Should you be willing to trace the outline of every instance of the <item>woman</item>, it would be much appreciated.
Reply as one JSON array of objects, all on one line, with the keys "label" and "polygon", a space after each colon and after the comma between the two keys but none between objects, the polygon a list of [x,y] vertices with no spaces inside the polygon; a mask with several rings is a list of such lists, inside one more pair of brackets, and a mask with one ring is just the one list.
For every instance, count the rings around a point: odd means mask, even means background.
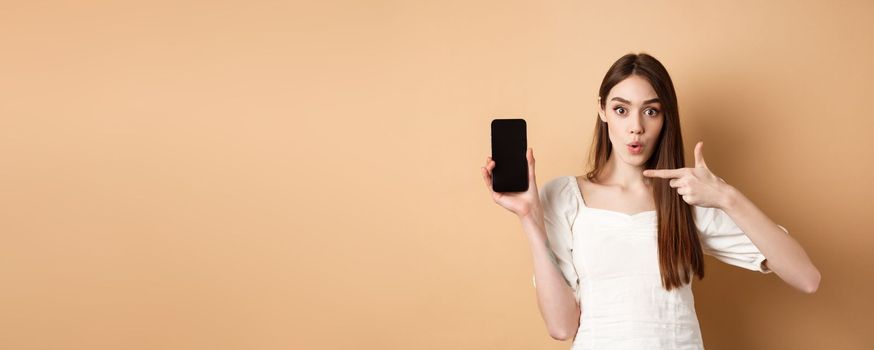
[{"label": "woman", "polygon": [[790,285],[806,293],[816,292],[821,276],[805,252],[784,227],[773,222],[739,191],[711,172],[704,160],[701,141],[695,146],[695,166],[686,169],[676,95],[668,73],[661,63],[648,54],[627,54],[615,62],[604,77],[599,92],[599,109],[590,162],[591,170],[583,176],[562,176],[547,182],[540,192],[536,185],[533,148],[527,150],[530,187],[525,193],[497,193],[492,191],[491,173],[496,164],[489,156],[482,175],[494,201],[518,216],[531,246],[538,305],[551,337],[561,340],[573,339],[573,349],[704,349],[691,288],[692,276],[704,277],[704,253],[726,263],[762,273],[774,273]]}]

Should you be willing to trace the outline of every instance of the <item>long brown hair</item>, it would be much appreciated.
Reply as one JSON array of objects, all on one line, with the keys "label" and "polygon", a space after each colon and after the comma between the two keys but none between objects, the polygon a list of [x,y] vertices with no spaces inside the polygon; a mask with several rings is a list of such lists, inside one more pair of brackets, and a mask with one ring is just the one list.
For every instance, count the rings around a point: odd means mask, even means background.
[{"label": "long brown hair", "polygon": [[[659,261],[662,283],[667,291],[691,282],[692,274],[697,275],[700,281],[704,276],[704,260],[701,246],[693,219],[693,210],[669,184],[669,179],[651,178],[658,219],[658,243]],[[646,162],[645,169],[673,169],[685,167],[683,147],[676,94],[670,77],[664,66],[653,57],[645,53],[636,54],[630,53],[618,59],[610,68],[606,74],[599,89],[600,107],[604,109],[609,92],[615,85],[632,75],[643,77],[649,82],[661,101],[664,118],[664,123],[653,154]],[[596,124],[589,162],[591,170],[584,176],[593,183],[603,169],[612,151],[612,146],[609,139],[607,123],[596,117]]]}]

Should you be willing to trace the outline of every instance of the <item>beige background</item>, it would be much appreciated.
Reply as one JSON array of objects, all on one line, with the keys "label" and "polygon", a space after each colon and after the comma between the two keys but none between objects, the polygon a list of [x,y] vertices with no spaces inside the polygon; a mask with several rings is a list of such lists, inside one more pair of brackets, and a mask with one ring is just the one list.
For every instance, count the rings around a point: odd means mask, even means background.
[{"label": "beige background", "polygon": [[309,4],[261,1],[67,2],[3,1],[0,5],[0,279],[0,349],[563,349],[571,345],[550,339],[537,310],[529,251],[517,219],[491,201],[479,172],[489,152],[489,121],[496,117],[526,117],[540,184],[559,175],[582,174],[595,120],[595,100],[599,83],[611,63],[628,51],[652,53],[668,67],[678,91],[688,160],[696,140],[705,140],[704,154],[712,170],[745,193],[804,246],[824,276],[815,295],[800,294],[777,278],[728,266],[708,257],[706,279],[694,285],[697,308],[707,349],[871,349],[874,345],[873,185],[874,7],[870,1],[703,4],[699,2],[467,2],[314,1]]}]

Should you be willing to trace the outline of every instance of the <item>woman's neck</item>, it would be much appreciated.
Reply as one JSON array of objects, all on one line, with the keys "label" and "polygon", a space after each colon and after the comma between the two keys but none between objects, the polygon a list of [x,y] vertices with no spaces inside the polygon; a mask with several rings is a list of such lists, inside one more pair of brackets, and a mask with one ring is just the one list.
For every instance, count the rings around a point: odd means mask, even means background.
[{"label": "woman's neck", "polygon": [[598,182],[604,185],[617,186],[624,190],[646,188],[650,186],[652,180],[642,175],[645,166],[635,166],[619,160],[615,153],[611,153],[605,165]]}]

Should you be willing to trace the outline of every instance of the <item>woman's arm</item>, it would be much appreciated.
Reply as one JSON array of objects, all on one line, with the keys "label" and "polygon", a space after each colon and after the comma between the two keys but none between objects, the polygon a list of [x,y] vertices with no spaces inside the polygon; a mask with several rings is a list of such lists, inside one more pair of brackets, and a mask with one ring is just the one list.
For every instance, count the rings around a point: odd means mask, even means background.
[{"label": "woman's arm", "polygon": [[798,242],[782,230],[746,197],[738,190],[729,184],[724,184],[724,201],[721,208],[750,239],[767,259],[767,266],[784,281],[797,289],[807,293],[814,293],[818,288],[821,276],[819,271],[812,263],[804,250]]},{"label": "woman's arm", "polygon": [[723,210],[746,235],[767,259],[767,266],[782,279],[792,286],[806,293],[814,293],[818,288],[821,276],[818,270],[812,263],[799,243],[781,229],[739,191],[711,172],[704,159],[703,152],[703,141],[699,141],[694,149],[695,161],[695,168],[663,169],[650,169],[642,171],[644,176],[670,179],[669,184],[688,204],[704,207],[717,207]]},{"label": "woman's arm", "polygon": [[558,340],[566,340],[574,338],[578,329],[581,310],[572,289],[567,283],[557,266],[552,262],[551,253],[548,243],[542,211],[536,208],[520,218],[523,228],[529,241],[533,260],[534,276],[539,309],[548,329],[550,336]]},{"label": "woman's arm", "polygon": [[532,148],[528,148],[526,155],[528,163],[529,186],[526,192],[506,193],[493,192],[492,170],[496,166],[495,161],[488,157],[486,166],[482,167],[482,176],[492,198],[498,204],[514,213],[521,222],[527,238],[529,239],[533,260],[537,299],[540,311],[551,337],[560,340],[566,340],[575,337],[580,317],[580,308],[576,301],[575,294],[564,278],[560,268],[553,261],[552,250],[549,245],[544,211],[537,186],[535,171],[535,161]]}]

